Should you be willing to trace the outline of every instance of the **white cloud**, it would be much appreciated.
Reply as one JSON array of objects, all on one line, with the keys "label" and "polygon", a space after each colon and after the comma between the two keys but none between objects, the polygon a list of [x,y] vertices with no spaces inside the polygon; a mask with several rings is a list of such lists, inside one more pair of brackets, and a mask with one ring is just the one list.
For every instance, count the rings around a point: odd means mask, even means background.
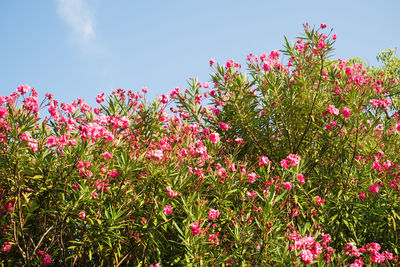
[{"label": "white cloud", "polygon": [[58,0],[58,13],[62,20],[69,25],[72,29],[74,37],[78,42],[82,43],[86,43],[95,38],[95,34],[93,13],[91,9],[87,5],[86,0]]}]

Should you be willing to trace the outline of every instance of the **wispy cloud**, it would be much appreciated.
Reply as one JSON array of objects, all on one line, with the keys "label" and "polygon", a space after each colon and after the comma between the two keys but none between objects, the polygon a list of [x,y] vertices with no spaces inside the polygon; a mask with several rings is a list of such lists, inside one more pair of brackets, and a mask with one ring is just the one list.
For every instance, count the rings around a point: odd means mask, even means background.
[{"label": "wispy cloud", "polygon": [[87,4],[87,0],[58,0],[58,13],[62,20],[70,26],[72,30],[74,38],[80,43],[87,43],[95,38],[95,27],[93,11]]}]

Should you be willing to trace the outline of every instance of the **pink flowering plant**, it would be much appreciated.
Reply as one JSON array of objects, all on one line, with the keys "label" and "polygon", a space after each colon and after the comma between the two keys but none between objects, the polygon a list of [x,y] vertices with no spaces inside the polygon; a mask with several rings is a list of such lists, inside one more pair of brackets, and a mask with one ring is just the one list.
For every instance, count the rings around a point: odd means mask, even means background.
[{"label": "pink flowering plant", "polygon": [[377,58],[383,63],[381,67],[369,67],[357,59],[346,60],[330,58],[336,37],[324,24],[313,28],[306,24],[302,35],[293,44],[287,41],[283,50],[260,55],[248,54],[245,72],[239,63],[229,59],[223,66],[210,59],[211,81],[202,83],[191,78],[186,89],[177,88],[151,102],[146,99],[147,87],[140,93],[118,89],[109,96],[101,94],[94,97],[99,106],[91,108],[83,99],[61,104],[48,93],[42,102],[36,91],[27,85],[22,85],[9,95],[0,97],[0,262],[7,265],[118,266],[144,266],[195,265],[208,266],[269,265],[296,266],[312,264],[331,266],[345,265],[356,266],[375,264],[397,265],[400,246],[400,160],[398,154],[400,128],[399,99],[400,61],[392,50],[383,51]]}]

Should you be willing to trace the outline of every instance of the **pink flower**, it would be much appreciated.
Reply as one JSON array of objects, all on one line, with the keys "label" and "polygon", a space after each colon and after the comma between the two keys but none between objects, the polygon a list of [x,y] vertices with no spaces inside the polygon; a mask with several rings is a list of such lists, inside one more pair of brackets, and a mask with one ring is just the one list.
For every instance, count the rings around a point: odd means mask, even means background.
[{"label": "pink flower", "polygon": [[[400,133],[400,123],[399,123],[398,124],[397,123],[395,127]],[[1,114],[0,116],[1,118]]]},{"label": "pink flower", "polygon": [[235,137],[235,142],[240,143],[238,144],[243,143],[243,139],[238,137],[236,139]]},{"label": "pink flower", "polygon": [[104,93],[97,95],[96,100],[97,103],[100,103],[104,101]]},{"label": "pink flower", "polygon": [[6,252],[7,251],[11,249],[12,247],[12,246],[9,242],[5,242],[4,246],[2,247],[2,251]]},{"label": "pink flower", "polygon": [[78,215],[79,218],[84,219],[85,219],[86,215],[85,211],[81,211]]},{"label": "pink flower", "polygon": [[329,105],[328,109],[328,113],[332,114],[336,116],[339,115],[339,110],[333,105]]},{"label": "pink flower", "polygon": [[346,108],[348,107],[343,107],[342,112],[342,113],[345,118],[349,118],[350,116],[350,109]]},{"label": "pink flower", "polygon": [[212,209],[210,209],[208,216],[209,219],[212,220],[213,220],[219,217],[220,214],[218,210]]},{"label": "pink flower", "polygon": [[362,267],[364,264],[363,259],[361,258],[358,259],[353,262],[355,263],[350,264],[350,267]]},{"label": "pink flower", "polygon": [[218,232],[215,234],[210,234],[208,240],[208,242],[214,243],[214,247],[215,247],[219,245],[219,241],[218,237],[219,233]]},{"label": "pink flower", "polygon": [[160,102],[165,104],[169,102],[169,99],[167,94],[164,94],[160,96],[158,100],[160,101]]},{"label": "pink flower", "polygon": [[304,184],[305,182],[305,176],[301,174],[300,174],[298,175],[297,176],[298,181],[299,179],[300,184]]},{"label": "pink flower", "polygon": [[169,215],[172,213],[173,207],[168,205],[166,205],[163,210],[163,213],[168,216]]},{"label": "pink flower", "polygon": [[45,251],[38,249],[37,256],[40,258],[42,258],[45,254],[44,255]]},{"label": "pink flower", "polygon": [[336,40],[337,39],[337,35],[335,34],[333,34],[332,37],[333,40]]},{"label": "pink flower", "polygon": [[250,183],[254,183],[256,180],[257,175],[253,172],[249,174],[248,175],[249,181]]},{"label": "pink flower", "polygon": [[97,199],[98,197],[97,191],[96,193],[95,191],[92,195],[92,199]]},{"label": "pink flower", "polygon": [[317,206],[322,205],[324,205],[324,201],[326,200],[318,196],[315,197],[315,198]]},{"label": "pink flower", "polygon": [[290,167],[289,162],[288,164],[288,160],[284,159],[280,161],[281,166],[285,169],[289,169]]},{"label": "pink flower", "polygon": [[289,182],[282,182],[282,185],[284,185],[285,189],[288,190],[292,189],[292,184]]},{"label": "pink flower", "polygon": [[154,150],[153,154],[154,158],[158,159],[162,159],[163,155],[163,151],[161,150]]},{"label": "pink flower", "polygon": [[229,127],[226,123],[222,122],[220,122],[219,125],[220,129],[226,131],[230,128]]},{"label": "pink flower", "polygon": [[312,263],[313,259],[313,255],[311,251],[307,249],[308,250],[302,250],[301,254],[301,258],[305,264],[307,264]]},{"label": "pink flower", "polygon": [[382,254],[377,252],[376,250],[375,252],[371,253],[371,262],[382,263],[386,260],[385,256],[382,252]]},{"label": "pink flower", "polygon": [[326,28],[328,26],[324,23],[323,23],[320,25],[322,29]]},{"label": "pink flower", "polygon": [[0,106],[0,119],[1,119],[5,118],[8,114],[8,111],[6,107],[4,107]]},{"label": "pink flower", "polygon": [[364,200],[366,198],[366,194],[362,192],[359,194],[359,198],[362,200]]},{"label": "pink flower", "polygon": [[169,194],[169,197],[172,198],[173,198],[180,195],[180,193],[178,193],[172,190],[171,187],[167,186],[169,187],[166,187],[167,194]]},{"label": "pink flower", "polygon": [[24,85],[17,87],[17,91],[21,93],[22,94],[28,93],[30,91],[31,87],[25,84]]},{"label": "pink flower", "polygon": [[271,163],[269,159],[267,159],[269,158],[265,156],[261,156],[259,159],[259,166],[263,166],[268,165]]},{"label": "pink flower", "polygon": [[192,224],[191,227],[191,229],[194,236],[195,234],[195,236],[200,234],[201,232],[200,226],[199,222],[196,222]]},{"label": "pink flower", "polygon": [[75,189],[73,190],[78,191],[79,187],[79,184],[75,183],[72,185],[72,189]]},{"label": "pink flower", "polygon": [[324,247],[329,243],[331,242],[331,235],[329,234],[322,234],[322,240],[323,238],[322,244]]},{"label": "pink flower", "polygon": [[111,156],[113,155],[108,152],[106,152],[102,154],[104,159],[112,159],[113,156]]},{"label": "pink flower", "polygon": [[219,134],[217,133],[213,133],[209,135],[209,140],[210,138],[211,142],[215,144],[219,142],[220,141]]},{"label": "pink flower", "polygon": [[280,162],[282,167],[286,169],[289,169],[289,167],[294,166],[298,166],[299,164],[299,160],[300,160],[299,156],[298,156],[294,154],[289,154],[286,159],[285,159]]},{"label": "pink flower", "polygon": [[379,192],[380,186],[377,184],[372,184],[369,189],[370,192],[374,194],[377,194]]},{"label": "pink flower", "polygon": [[42,265],[48,265],[52,263],[52,260],[49,254],[45,254],[45,255],[42,261]]},{"label": "pink flower", "polygon": [[215,62],[214,59],[210,59],[209,62],[211,68]]}]

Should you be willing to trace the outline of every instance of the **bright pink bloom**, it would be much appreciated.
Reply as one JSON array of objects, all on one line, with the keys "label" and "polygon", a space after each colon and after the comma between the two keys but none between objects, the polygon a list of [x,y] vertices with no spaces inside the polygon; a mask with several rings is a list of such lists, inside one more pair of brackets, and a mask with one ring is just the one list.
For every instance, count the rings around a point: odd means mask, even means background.
[{"label": "bright pink bloom", "polygon": [[219,241],[218,237],[219,233],[218,232],[215,234],[210,234],[208,240],[208,242],[214,243],[214,247],[215,247],[219,245]]},{"label": "bright pink bloom", "polygon": [[97,103],[100,103],[104,101],[104,93],[97,95],[96,100]]},{"label": "bright pink bloom", "polygon": [[220,129],[226,131],[230,128],[229,127],[226,123],[222,122],[220,122],[219,125]]},{"label": "bright pink bloom", "polygon": [[24,85],[17,87],[17,91],[21,93],[22,94],[28,93],[30,91],[31,87],[25,84]]},{"label": "bright pink bloom", "polygon": [[304,184],[305,182],[305,176],[303,174],[299,174],[298,176],[297,174],[297,179],[299,180],[300,184]]},{"label": "bright pink bloom", "polygon": [[284,160],[281,160],[280,165],[281,163],[281,166],[285,169],[289,169],[290,167],[290,166],[287,160],[286,159],[282,159]]},{"label": "bright pink bloom", "polygon": [[282,160],[280,163],[283,168],[288,169],[292,166],[298,166],[299,164],[299,160],[300,160],[299,156],[298,156],[294,154],[289,154],[286,159]]},{"label": "bright pink bloom", "polygon": [[219,142],[220,141],[219,134],[217,133],[213,133],[209,135],[209,140],[210,138],[211,142],[215,144]]},{"label": "bright pink bloom", "polygon": [[342,112],[342,113],[345,118],[349,118],[350,116],[350,109],[346,108],[348,107],[343,107]]},{"label": "bright pink bloom", "polygon": [[8,111],[6,107],[4,107],[0,106],[0,119],[1,119],[5,118],[8,114]]},{"label": "bright pink bloom", "polygon": [[166,205],[163,210],[163,213],[168,216],[169,215],[172,213],[173,207],[168,205]]},{"label": "bright pink bloom", "polygon": [[169,102],[169,99],[167,94],[164,94],[160,96],[158,100],[160,101],[160,102],[165,104]]},{"label": "bright pink bloom", "polygon": [[262,155],[259,159],[259,166],[263,166],[268,165],[272,162],[267,158],[269,157],[263,156]]},{"label": "bright pink bloom", "polygon": [[315,198],[317,206],[322,205],[324,205],[324,201],[326,200],[318,196],[315,197]]},{"label": "bright pink bloom", "polygon": [[52,260],[49,254],[46,254],[43,259],[42,261],[42,265],[48,265],[52,263]]},{"label": "bright pink bloom", "polygon": [[112,154],[108,153],[110,152],[106,152],[102,154],[104,159],[112,159],[113,158]]},{"label": "bright pink bloom", "polygon": [[336,116],[339,115],[339,110],[333,105],[329,105],[328,109],[328,113],[332,114]]},{"label": "bright pink bloom", "polygon": [[169,197],[172,198],[173,198],[180,195],[180,193],[178,193],[172,190],[171,187],[167,186],[169,187],[166,187],[167,194],[169,194]]},{"label": "bright pink bloom", "polygon": [[377,194],[379,192],[380,186],[377,184],[372,184],[369,189],[370,192],[374,194]]},{"label": "bright pink bloom", "polygon": [[337,39],[337,35],[335,34],[333,34],[332,37],[333,40],[336,40]]},{"label": "bright pink bloom", "polygon": [[72,188],[77,191],[79,188],[79,184],[75,183],[72,185]]},{"label": "bright pink bloom", "polygon": [[218,210],[212,209],[210,209],[208,216],[209,219],[212,220],[213,220],[219,217],[220,214]]},{"label": "bright pink bloom", "polygon": [[359,194],[359,198],[362,200],[366,198],[366,194],[362,192]]},{"label": "bright pink bloom", "polygon": [[81,211],[78,215],[79,218],[84,219],[85,219],[86,215],[85,211]]},{"label": "bright pink bloom", "polygon": [[355,259],[354,263],[350,264],[350,267],[362,267],[364,265],[363,260],[364,259],[360,258],[356,260]]},{"label": "bright pink bloom", "polygon": [[196,222],[192,224],[191,227],[191,229],[194,236],[195,234],[195,236],[200,234],[201,232],[201,230],[199,222]]},{"label": "bright pink bloom", "polygon": [[324,23],[323,23],[320,25],[322,29],[326,28],[328,26]]},{"label": "bright pink bloom", "polygon": [[163,155],[163,151],[161,150],[154,150],[153,154],[154,158],[158,159],[162,159]]},{"label": "bright pink bloom", "polygon": [[[398,124],[397,123],[395,127],[400,133],[400,123],[399,123]],[[1,118],[1,113],[0,116]]]},{"label": "bright pink bloom", "polygon": [[213,59],[210,59],[209,62],[211,68],[215,62]]},{"label": "bright pink bloom", "polygon": [[385,255],[382,253],[383,254],[376,252],[378,251],[375,251],[371,253],[371,262],[379,263],[383,263],[386,259]]},{"label": "bright pink bloom", "polygon": [[5,242],[4,246],[2,247],[2,251],[6,252],[7,251],[11,249],[12,247],[12,246],[9,242]]},{"label": "bright pink bloom", "polygon": [[253,172],[249,174],[248,175],[249,181],[250,183],[254,183],[256,180],[257,175]]},{"label": "bright pink bloom", "polygon": [[331,242],[331,235],[329,234],[322,234],[322,240],[323,238],[322,244],[324,247],[329,243]]},{"label": "bright pink bloom", "polygon": [[305,264],[307,264],[312,263],[313,259],[313,255],[311,251],[307,249],[308,250],[302,250],[301,254],[301,258]]},{"label": "bright pink bloom", "polygon": [[292,184],[289,182],[282,182],[282,185],[284,185],[285,189],[288,190],[292,189]]}]

